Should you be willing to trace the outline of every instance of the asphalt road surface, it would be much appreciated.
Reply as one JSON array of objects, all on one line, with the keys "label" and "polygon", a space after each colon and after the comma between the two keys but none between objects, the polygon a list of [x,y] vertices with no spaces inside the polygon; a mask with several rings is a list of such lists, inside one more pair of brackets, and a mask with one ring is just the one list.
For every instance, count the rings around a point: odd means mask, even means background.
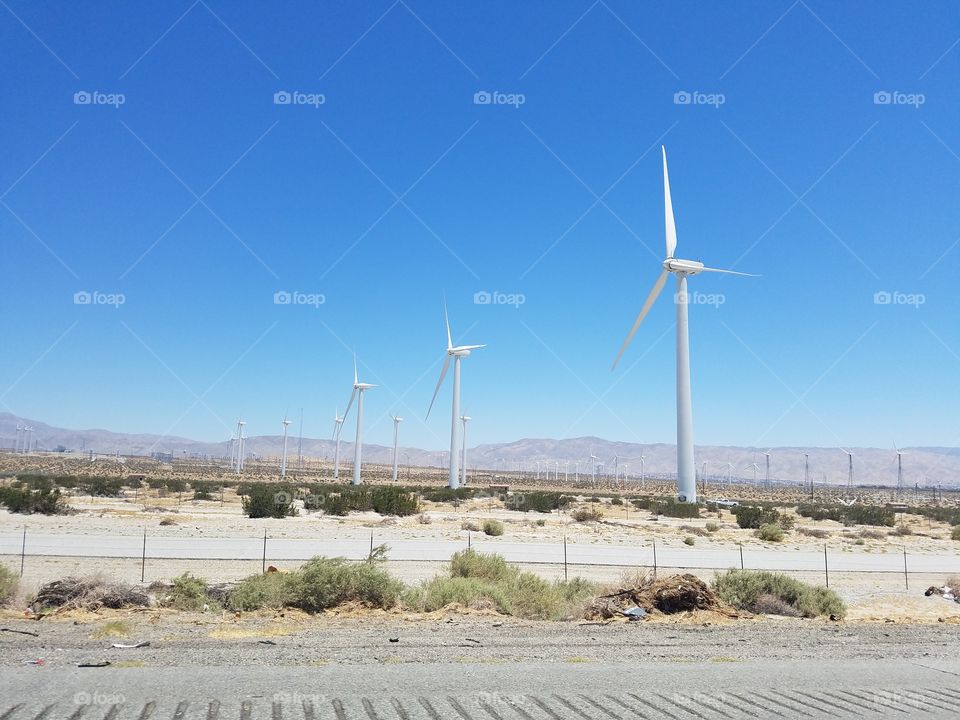
[{"label": "asphalt road surface", "polygon": [[[143,539],[134,535],[68,535],[49,533],[27,533],[26,549],[28,556],[140,558]],[[154,559],[189,559],[258,560],[263,555],[263,538],[147,537],[147,557]],[[316,555],[341,556],[351,559],[367,558],[371,540],[367,538],[329,540],[299,539],[267,539],[267,561],[305,560]],[[623,566],[653,565],[652,545],[570,544],[566,547],[567,561],[574,565]],[[739,548],[664,547],[657,546],[657,561],[660,567],[722,569],[740,566],[741,558]],[[744,565],[749,568],[791,571],[823,571],[824,552],[766,548],[744,548]],[[454,552],[466,547],[463,541],[392,539],[388,530],[375,534],[375,542],[389,544],[389,560],[446,562]],[[500,553],[511,563],[564,563],[563,543],[521,543],[481,537],[473,538],[473,546],[481,550]],[[834,551],[829,554],[830,571],[904,572],[904,555],[898,552],[868,553],[848,551]],[[960,573],[960,555],[953,553],[938,554],[909,554],[908,560],[909,573]],[[0,555],[20,555],[22,534],[7,532],[0,534]]]},{"label": "asphalt road surface", "polygon": [[858,662],[799,662],[715,664],[609,663],[587,664],[527,663],[469,665],[449,664],[305,667],[72,668],[64,669],[32,667],[5,669],[0,680],[0,720],[326,720],[533,720],[667,718],[674,720],[761,718],[957,718],[960,714],[960,662],[937,662],[937,669],[895,659]]}]

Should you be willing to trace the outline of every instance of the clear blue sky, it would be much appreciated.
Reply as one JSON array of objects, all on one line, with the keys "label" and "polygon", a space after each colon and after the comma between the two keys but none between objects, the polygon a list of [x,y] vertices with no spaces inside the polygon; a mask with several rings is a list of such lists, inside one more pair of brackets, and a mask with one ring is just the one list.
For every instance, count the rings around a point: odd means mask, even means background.
[{"label": "clear blue sky", "polygon": [[[449,383],[428,423],[422,422],[445,348],[441,298],[447,296],[456,341],[490,344],[464,362],[463,410],[473,416],[471,443],[588,435],[638,442],[674,442],[673,309],[668,292],[655,307],[616,374],[609,366],[660,268],[664,235],[659,143],[668,148],[681,256],[763,275],[759,279],[695,276],[690,289],[725,301],[690,308],[695,432],[700,444],[781,445],[956,445],[960,431],[960,328],[956,282],[960,268],[960,18],[953,3],[844,2],[638,3],[623,0],[465,3],[421,0],[303,3],[195,1],[71,4],[4,0],[0,5],[0,284],[0,408],[57,425],[226,439],[241,412],[251,434],[279,433],[284,412],[305,408],[305,434],[326,437],[349,395],[355,346],[363,380],[382,386],[368,393],[367,440],[389,443],[392,411],[404,414],[403,443],[440,449],[448,443]],[[523,294],[522,307],[474,304],[475,291]],[[323,294],[322,306],[273,304],[276,291]],[[74,304],[77,291],[123,294],[123,306]],[[323,95],[323,104],[274,104],[279,91]],[[923,293],[923,305],[873,302],[883,292]],[[481,91],[523,95],[520,105],[473,102]],[[700,93],[691,104],[676,104],[677,92]],[[875,92],[896,92],[890,103],[875,103]],[[75,103],[75,92],[95,93],[90,104]]]}]

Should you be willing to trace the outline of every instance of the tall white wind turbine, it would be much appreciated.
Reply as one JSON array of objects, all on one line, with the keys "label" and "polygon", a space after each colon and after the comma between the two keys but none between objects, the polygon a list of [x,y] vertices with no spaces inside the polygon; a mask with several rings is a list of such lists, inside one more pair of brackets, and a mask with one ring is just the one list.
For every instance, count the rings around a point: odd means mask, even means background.
[{"label": "tall white wind turbine", "polygon": [[291,422],[285,414],[285,416],[282,422],[283,426],[283,441],[281,465],[281,478],[285,478],[287,462],[287,451],[288,431],[288,427]]},{"label": "tall white wind turbine", "polygon": [[399,423],[403,421],[404,418],[399,416],[391,416],[394,423],[394,440],[393,455],[392,478],[393,483],[397,481],[398,471],[398,441]]},{"label": "tall white wind turbine", "polygon": [[614,369],[640,325],[666,284],[668,274],[675,274],[677,283],[677,290],[674,300],[676,308],[676,369],[678,502],[696,503],[696,489],[689,352],[687,277],[703,272],[713,272],[736,275],[749,275],[745,273],[705,267],[702,263],[690,260],[676,259],[674,255],[677,243],[677,235],[672,203],[665,148],[662,149],[664,187],[666,258],[662,264],[662,271],[641,309],[613,364]]},{"label": "tall white wind turbine", "polygon": [[770,458],[772,449],[762,453],[765,457],[765,481],[764,483],[765,487],[769,488],[770,482]]},{"label": "tall white wind turbine", "polygon": [[340,446],[341,430],[345,417],[339,415],[338,408],[335,412],[335,425],[333,437],[335,442],[334,459],[334,480],[338,480],[339,476]]},{"label": "tall white wind turbine", "polygon": [[452,401],[451,432],[449,463],[448,486],[453,489],[459,488],[459,477],[458,438],[460,419],[460,365],[461,359],[470,355],[471,351],[486,347],[486,345],[471,345],[453,346],[452,338],[446,306],[444,304],[444,315],[447,337],[446,357],[426,416],[428,418],[450,365],[451,358],[453,358],[454,369]]},{"label": "tall white wind turbine", "polygon": [[376,387],[375,385],[359,382],[357,367],[356,356],[354,356],[354,379],[352,392],[344,416],[346,418],[353,403],[354,397],[357,396],[357,413],[354,461],[352,485],[361,485],[362,440],[363,436],[363,423],[364,391]]},{"label": "tall white wind turbine", "polygon": [[[894,444],[894,449],[896,453],[897,465],[897,491],[898,495],[902,492],[903,484],[902,461],[902,456],[905,454]],[[30,429],[32,433],[32,428],[30,428]]]}]

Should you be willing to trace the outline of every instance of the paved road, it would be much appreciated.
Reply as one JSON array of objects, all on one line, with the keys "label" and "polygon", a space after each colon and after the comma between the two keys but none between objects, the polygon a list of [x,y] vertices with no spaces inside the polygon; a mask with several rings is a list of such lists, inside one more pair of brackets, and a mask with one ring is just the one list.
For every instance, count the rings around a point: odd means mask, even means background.
[{"label": "paved road", "polygon": [[815,718],[891,717],[955,718],[960,716],[960,661],[941,661],[929,667],[894,659],[856,662],[769,662],[748,664],[622,663],[571,664],[553,663],[464,664],[249,668],[238,667],[89,669],[35,667],[6,669],[0,678],[0,720],[324,720],[329,717],[338,720],[534,720],[668,718],[675,720],[733,720],[752,717]]},{"label": "paved road", "polygon": [[[120,558],[141,557],[142,537],[113,535],[69,535],[28,532],[26,549],[29,556],[66,556]],[[147,557],[154,559],[260,559],[263,552],[263,538],[152,537],[147,540]],[[367,538],[327,540],[299,539],[268,539],[267,561],[304,560],[316,555],[341,556],[353,559],[366,558],[371,540]],[[566,545],[569,564],[628,567],[653,564],[652,545],[570,544]],[[740,566],[740,552],[737,548],[657,547],[657,562],[662,567],[720,569]],[[745,567],[794,571],[822,571],[824,567],[823,551],[745,548],[743,552]],[[392,539],[389,530],[376,533],[375,543],[388,543],[390,560],[445,561],[455,552],[466,547],[463,541]],[[482,537],[473,539],[473,547],[502,554],[508,561],[522,563],[562,563],[564,559],[563,543],[522,543]],[[830,571],[904,572],[904,556],[897,552],[873,553],[831,551],[829,558]],[[941,555],[912,554],[907,557],[910,573],[939,573],[944,575],[960,572],[960,554],[945,553]],[[20,555],[22,540],[20,533],[0,533],[0,555]]]}]

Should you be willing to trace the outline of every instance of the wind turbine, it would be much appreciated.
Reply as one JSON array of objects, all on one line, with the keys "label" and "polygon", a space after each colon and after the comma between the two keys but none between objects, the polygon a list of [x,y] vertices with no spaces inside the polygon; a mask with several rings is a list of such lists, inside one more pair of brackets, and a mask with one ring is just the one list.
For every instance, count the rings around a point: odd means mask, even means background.
[{"label": "wind turbine", "polygon": [[237,428],[237,451],[236,474],[240,474],[242,472],[244,463],[244,442],[243,429],[246,423],[243,419],[238,419]]},{"label": "wind turbine", "polygon": [[[902,467],[902,457],[905,453],[898,449],[894,442],[894,448],[896,453],[898,470],[897,471],[897,490],[898,496],[902,491],[903,478]],[[31,432],[32,428],[30,428]]]},{"label": "wind turbine", "polygon": [[24,428],[19,422],[16,426],[16,433],[14,453],[20,453],[21,435]]},{"label": "wind turbine", "polygon": [[346,417],[340,416],[338,410],[335,410],[335,425],[333,437],[335,441],[334,466],[334,479],[339,479],[340,442],[341,427]]},{"label": "wind turbine", "polygon": [[642,453],[640,457],[641,469],[641,486],[645,488],[645,462],[646,458]]},{"label": "wind turbine", "polygon": [[769,489],[770,481],[770,461],[771,449],[763,453],[765,457],[765,487]]},{"label": "wind turbine", "polygon": [[662,264],[662,271],[641,309],[613,364],[614,369],[640,325],[665,285],[669,274],[676,274],[677,288],[674,301],[676,308],[676,392],[677,414],[677,455],[678,501],[684,503],[696,503],[696,491],[689,349],[687,277],[702,272],[713,272],[737,275],[748,275],[739,272],[709,268],[699,262],[673,258],[678,240],[670,190],[665,147],[662,147],[666,252],[666,258]]},{"label": "wind turbine", "polygon": [[446,304],[444,304],[444,315],[447,337],[446,357],[426,417],[428,418],[450,364],[451,356],[454,362],[454,369],[452,403],[450,458],[448,480],[448,486],[453,489],[459,487],[458,448],[458,426],[460,414],[460,369],[461,359],[470,355],[471,351],[485,347],[485,345],[471,345],[453,346],[451,333]]},{"label": "wind turbine", "polygon": [[727,472],[726,483],[728,487],[731,483],[731,472],[735,469],[735,465],[731,462],[728,461],[726,468]]},{"label": "wind turbine", "polygon": [[287,459],[287,449],[288,427],[291,422],[285,414],[285,416],[282,422],[283,426],[283,444],[281,464],[281,478],[285,478]]},{"label": "wind turbine", "polygon": [[466,438],[467,424],[472,418],[469,416],[460,416],[460,420],[462,424],[461,453],[461,484],[465,485],[467,481],[466,446]]},{"label": "wind turbine", "polygon": [[757,482],[757,474],[759,470],[759,465],[755,462],[754,462],[747,466],[743,469],[753,469],[753,485],[756,486]]},{"label": "wind turbine", "polygon": [[853,491],[854,483],[854,471],[853,460],[854,454],[846,449],[840,448],[848,457],[848,473],[847,490],[848,494]]},{"label": "wind turbine", "polygon": [[808,484],[809,480],[809,453],[803,453],[804,459],[804,488],[806,488]]},{"label": "wind turbine", "polygon": [[591,465],[592,473],[592,483],[595,487],[596,483],[597,464],[598,456],[594,455],[591,448],[590,460],[592,461]]},{"label": "wind turbine", "polygon": [[393,483],[397,481],[398,469],[398,435],[399,423],[403,421],[403,418],[399,416],[391,416],[394,423],[394,442],[393,455],[392,478]]},{"label": "wind turbine", "polygon": [[344,418],[346,418],[352,405],[355,396],[357,396],[357,420],[356,427],[355,452],[352,485],[361,485],[362,438],[363,434],[363,409],[364,391],[376,387],[375,385],[359,382],[356,358],[354,354],[354,379],[353,388],[347,408],[344,414]]}]

